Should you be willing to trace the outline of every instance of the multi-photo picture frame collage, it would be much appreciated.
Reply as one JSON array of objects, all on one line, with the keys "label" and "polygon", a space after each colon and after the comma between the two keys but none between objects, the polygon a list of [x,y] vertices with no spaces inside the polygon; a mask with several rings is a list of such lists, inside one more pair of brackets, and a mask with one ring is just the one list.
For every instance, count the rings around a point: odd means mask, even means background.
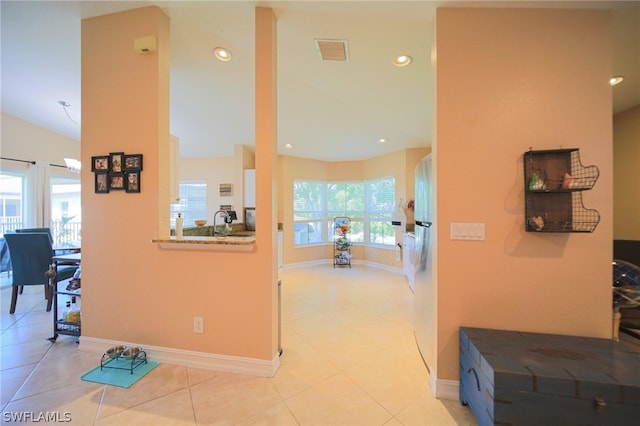
[{"label": "multi-photo picture frame collage", "polygon": [[123,152],[113,152],[107,155],[92,156],[92,167],[91,169],[95,176],[95,193],[108,193],[111,191],[122,190],[128,193],[139,193],[143,158],[142,154],[126,154]]}]

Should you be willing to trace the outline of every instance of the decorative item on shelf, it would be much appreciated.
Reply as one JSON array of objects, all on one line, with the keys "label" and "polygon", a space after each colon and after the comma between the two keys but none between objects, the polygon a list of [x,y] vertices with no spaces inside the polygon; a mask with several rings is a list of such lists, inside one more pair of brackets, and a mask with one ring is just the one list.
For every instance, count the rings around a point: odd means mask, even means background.
[{"label": "decorative item on shelf", "polygon": [[540,216],[532,216],[534,217],[530,217],[528,221],[529,225],[530,228],[535,231],[541,231],[544,227],[544,219]]},{"label": "decorative item on shelf", "polygon": [[351,243],[349,235],[351,231],[351,220],[347,217],[336,217],[334,220],[334,266],[347,266],[351,267]]},{"label": "decorative item on shelf", "polygon": [[139,193],[143,158],[142,154],[126,154],[123,152],[113,152],[108,155],[104,155],[92,156],[91,170],[95,175],[95,193],[108,193],[112,190],[123,190],[127,193]]},{"label": "decorative item on shelf", "polygon": [[200,220],[194,220],[194,224],[199,227],[206,225],[207,221],[206,219],[202,219]]},{"label": "decorative item on shelf", "polygon": [[531,190],[541,190],[545,189],[545,185],[544,180],[540,178],[538,174],[534,172],[530,179],[529,188]]}]

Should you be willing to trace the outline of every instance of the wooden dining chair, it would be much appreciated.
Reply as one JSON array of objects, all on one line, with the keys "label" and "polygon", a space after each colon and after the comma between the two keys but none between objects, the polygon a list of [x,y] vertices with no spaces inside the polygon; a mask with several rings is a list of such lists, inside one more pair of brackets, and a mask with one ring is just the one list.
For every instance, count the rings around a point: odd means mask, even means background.
[{"label": "wooden dining chair", "polygon": [[[3,236],[7,243],[12,264],[12,295],[10,309],[10,314],[15,313],[19,287],[29,285],[44,285],[47,302],[47,311],[51,311],[53,289],[49,284],[48,272],[53,262],[53,249],[47,233],[8,233]],[[60,281],[71,278],[77,270],[77,266],[60,266],[56,276],[51,280],[54,286]]]}]

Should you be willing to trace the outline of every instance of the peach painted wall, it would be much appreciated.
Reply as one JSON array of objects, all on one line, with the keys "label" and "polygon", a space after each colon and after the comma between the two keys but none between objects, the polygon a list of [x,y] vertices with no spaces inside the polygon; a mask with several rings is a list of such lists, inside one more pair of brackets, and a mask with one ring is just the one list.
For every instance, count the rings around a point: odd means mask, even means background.
[{"label": "peach painted wall", "polygon": [[[609,12],[596,10],[441,8],[437,10],[437,131],[434,153],[437,177],[437,324],[435,329],[438,359],[434,374],[439,379],[458,380],[458,331],[460,326],[480,327],[610,338],[612,334],[611,262],[613,227],[612,95],[608,82],[611,72],[611,18]],[[600,178],[592,190],[583,194],[584,205],[599,210],[602,219],[594,233],[582,234],[541,234],[524,232],[523,153],[530,149],[579,148],[583,164],[599,166]],[[449,240],[449,227],[451,222],[477,222],[485,224],[485,242]]]},{"label": "peach painted wall", "polygon": [[615,183],[614,192],[614,239],[640,240],[640,105],[626,111],[616,114],[613,119],[614,133],[614,179]]},{"label": "peach painted wall", "polygon": [[256,309],[255,320],[266,322],[265,317],[270,320],[266,325],[269,331],[271,354],[277,352],[278,340],[278,292],[277,288],[278,276],[277,257],[278,253],[277,240],[277,67],[277,22],[272,9],[264,7],[255,7],[255,65],[256,69],[255,84],[256,99],[255,106],[256,144],[255,155],[256,183],[261,183],[256,185],[256,224],[257,256],[252,266],[261,272],[253,297],[263,302]]},{"label": "peach painted wall", "polygon": [[[89,165],[91,156],[116,151],[144,154],[144,169],[141,176],[141,194],[132,194],[116,191],[106,194],[93,194],[93,174],[86,168],[82,171],[83,236],[83,336],[199,352],[271,360],[275,353],[273,316],[275,284],[271,271],[275,269],[270,240],[264,232],[258,234],[257,250],[251,253],[163,250],[151,242],[168,220],[168,185],[163,184],[161,177],[168,174],[168,157],[164,153],[169,137],[169,20],[159,8],[149,7],[82,20],[82,162]],[[154,34],[158,40],[158,52],[139,56],[132,48],[134,38]],[[204,334],[193,334],[193,316],[204,317]],[[269,204],[260,194],[258,203]]]}]

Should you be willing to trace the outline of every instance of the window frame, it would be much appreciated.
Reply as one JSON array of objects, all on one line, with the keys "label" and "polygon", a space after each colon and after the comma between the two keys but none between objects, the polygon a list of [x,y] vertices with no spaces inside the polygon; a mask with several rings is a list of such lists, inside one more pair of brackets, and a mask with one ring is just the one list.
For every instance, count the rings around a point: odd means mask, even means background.
[{"label": "window frame", "polygon": [[[350,217],[353,229],[362,228],[362,237],[352,241],[352,243],[361,244],[366,246],[390,249],[395,247],[395,237],[391,222],[394,218],[396,193],[394,176],[383,177],[361,180],[335,181],[324,181],[295,179],[293,187],[293,223],[294,229],[300,224],[322,222],[323,231],[321,241],[300,243],[294,230],[293,240],[294,249],[318,245],[332,244],[333,230],[332,225],[335,217],[343,216]],[[297,183],[305,183],[322,184],[324,189],[323,201],[317,210],[296,210],[296,187]],[[360,191],[362,198],[362,209],[352,208],[345,204],[344,208],[338,209],[335,205],[329,206],[332,200],[331,191],[337,188],[343,191],[349,190],[338,187],[347,185],[362,185],[361,190],[349,191],[356,194]],[[394,192],[389,197],[390,203],[381,210],[379,206],[372,204],[372,195],[370,189],[370,185],[378,181],[389,180]],[[394,237],[390,239],[388,235],[382,239],[389,239],[389,243],[371,242],[371,227],[373,221],[387,223]],[[316,216],[308,219],[295,219],[300,215]]]},{"label": "window frame", "polygon": [[[181,213],[185,227],[190,227],[195,226],[194,220],[204,219],[208,219],[208,182],[204,179],[188,179],[178,181],[178,186],[179,202],[170,204],[170,228],[175,230],[175,226],[177,214]],[[183,186],[187,185],[199,185],[204,187],[203,193],[205,194],[198,198],[201,203],[201,197],[204,201],[204,208],[195,208],[188,204],[189,196],[183,192]]]}]

